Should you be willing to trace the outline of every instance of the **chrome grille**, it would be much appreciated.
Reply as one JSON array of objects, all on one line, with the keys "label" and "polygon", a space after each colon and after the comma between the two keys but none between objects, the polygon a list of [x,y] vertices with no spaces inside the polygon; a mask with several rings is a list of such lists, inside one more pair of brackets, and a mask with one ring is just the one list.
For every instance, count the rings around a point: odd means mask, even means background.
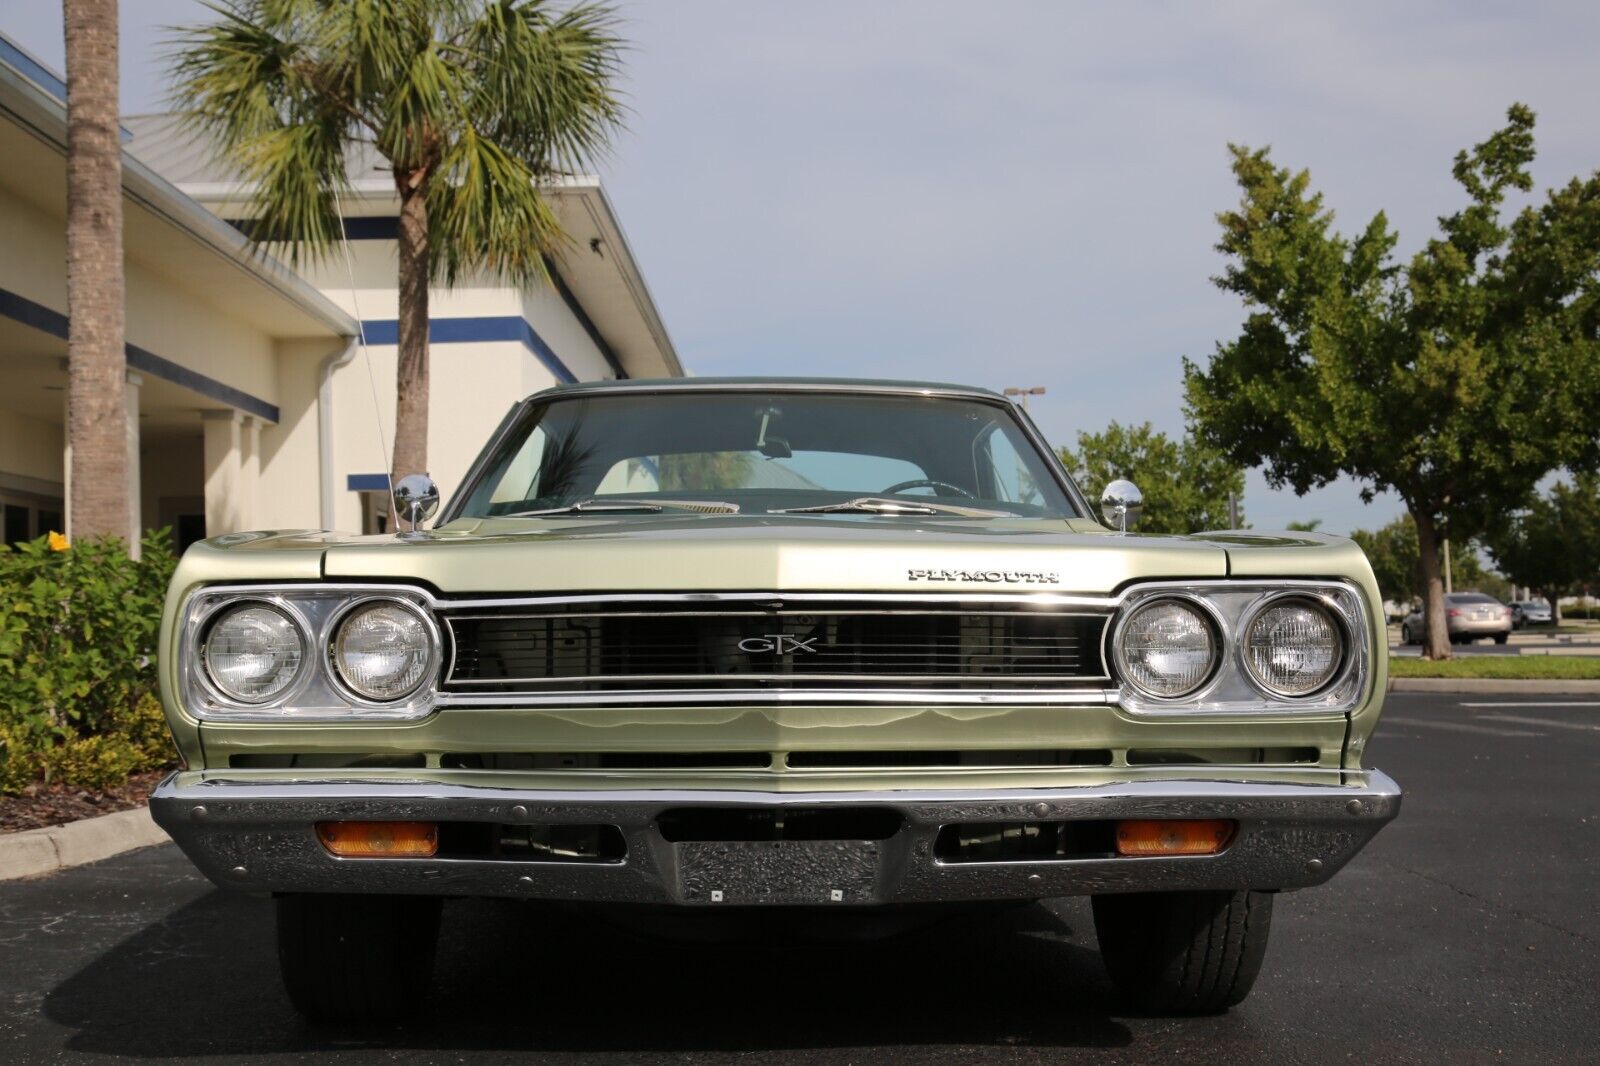
[{"label": "chrome grille", "polygon": [[1105,614],[1021,606],[1004,609],[919,607],[904,610],[844,605],[803,608],[641,610],[621,604],[600,611],[591,607],[543,612],[524,608],[446,615],[454,656],[444,685],[447,691],[480,693],[633,688],[785,688],[869,686],[887,684],[945,687],[1047,687],[1106,678],[1100,646]]}]

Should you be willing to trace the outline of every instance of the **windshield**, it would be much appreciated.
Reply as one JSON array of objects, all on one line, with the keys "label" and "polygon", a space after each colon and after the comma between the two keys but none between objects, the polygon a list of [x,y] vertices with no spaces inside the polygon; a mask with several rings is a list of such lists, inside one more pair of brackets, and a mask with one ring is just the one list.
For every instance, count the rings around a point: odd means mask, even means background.
[{"label": "windshield", "polygon": [[469,488],[459,516],[486,517],[575,508],[608,515],[691,509],[717,513],[764,513],[806,508],[884,513],[1001,514],[1035,517],[1074,517],[1077,510],[1007,406],[960,398],[883,394],[840,394],[781,391],[694,392],[673,390],[651,393],[573,396],[529,405]]}]

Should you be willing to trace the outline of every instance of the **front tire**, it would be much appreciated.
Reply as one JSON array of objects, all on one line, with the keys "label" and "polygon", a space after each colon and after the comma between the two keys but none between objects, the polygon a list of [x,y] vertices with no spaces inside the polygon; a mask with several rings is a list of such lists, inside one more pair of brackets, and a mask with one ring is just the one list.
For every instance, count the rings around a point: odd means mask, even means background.
[{"label": "front tire", "polygon": [[1412,633],[1408,625],[1402,625],[1401,630],[1401,641],[1402,645],[1408,646],[1413,644]]},{"label": "front tire", "polygon": [[1190,891],[1180,892],[1098,895],[1092,901],[1097,936],[1106,969],[1120,992],[1141,1009],[1160,1014],[1190,1015],[1220,1012],[1241,1002],[1249,993],[1261,969],[1270,930],[1273,894],[1259,891]]},{"label": "front tire", "polygon": [[430,985],[438,936],[441,902],[433,897],[304,894],[282,896],[276,901],[279,960],[284,986],[295,1009],[314,1021],[343,1022],[390,1020],[406,1016],[418,1008]]},{"label": "front tire", "polygon": [[1504,645],[1508,643],[1509,633],[1499,633],[1494,635],[1494,642],[1498,645]]}]

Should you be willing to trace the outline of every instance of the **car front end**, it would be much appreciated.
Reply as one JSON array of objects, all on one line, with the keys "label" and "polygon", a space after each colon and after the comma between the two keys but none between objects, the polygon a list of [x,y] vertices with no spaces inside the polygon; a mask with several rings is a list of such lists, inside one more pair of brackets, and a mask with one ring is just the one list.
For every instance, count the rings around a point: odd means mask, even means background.
[{"label": "car front end", "polygon": [[[322,533],[249,533],[198,544],[182,560],[166,604],[161,671],[166,708],[187,765],[156,789],[151,811],[205,874],[225,887],[281,896],[482,896],[705,908],[776,905],[846,908],[929,902],[1022,900],[1074,895],[1226,899],[1321,884],[1399,811],[1400,788],[1362,760],[1382,707],[1387,659],[1379,593],[1363,554],[1348,540],[1309,533],[1150,537],[1109,531],[1083,514],[999,513],[978,484],[954,504],[901,493],[894,507],[677,508],[628,514],[509,505],[459,506],[431,532],[355,539]],[[987,418],[1017,419],[1009,404],[960,392]],[[771,392],[731,388],[756,413],[778,409]],[[1173,1006],[1227,1005],[1228,989]],[[1068,504],[1084,508],[1062,472],[1050,467]],[[780,394],[792,425],[805,405]]]}]

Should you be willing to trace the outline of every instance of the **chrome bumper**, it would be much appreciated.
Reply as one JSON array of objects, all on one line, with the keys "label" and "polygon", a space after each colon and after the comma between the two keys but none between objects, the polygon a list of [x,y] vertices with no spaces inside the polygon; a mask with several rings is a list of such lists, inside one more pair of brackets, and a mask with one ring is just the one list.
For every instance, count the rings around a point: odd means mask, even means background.
[{"label": "chrome bumper", "polygon": [[[195,864],[219,886],[255,892],[401,893],[690,905],[750,901],[751,881],[781,886],[774,903],[856,904],[1023,899],[1116,892],[1201,889],[1290,889],[1322,883],[1400,811],[1401,790],[1389,776],[1375,770],[1343,774],[1343,782],[1324,785],[1168,780],[1042,789],[777,793],[731,791],[533,791],[437,784],[351,780],[283,783],[209,780],[180,785],[176,773],[158,786],[151,799],[152,814]],[[1238,833],[1218,855],[1170,858],[1094,858],[945,863],[934,857],[934,843],[941,827],[950,824],[1111,820],[1129,818],[1222,818],[1238,820]],[[414,820],[508,824],[605,824],[620,829],[627,854],[618,862],[481,859],[340,859],[328,853],[315,835],[314,823],[332,820]],[[830,869],[829,847],[812,847],[797,858],[747,843],[672,843],[661,834],[656,820],[664,810],[698,807],[743,809],[865,807],[896,810],[904,819],[902,830],[871,848],[840,847]]]}]

